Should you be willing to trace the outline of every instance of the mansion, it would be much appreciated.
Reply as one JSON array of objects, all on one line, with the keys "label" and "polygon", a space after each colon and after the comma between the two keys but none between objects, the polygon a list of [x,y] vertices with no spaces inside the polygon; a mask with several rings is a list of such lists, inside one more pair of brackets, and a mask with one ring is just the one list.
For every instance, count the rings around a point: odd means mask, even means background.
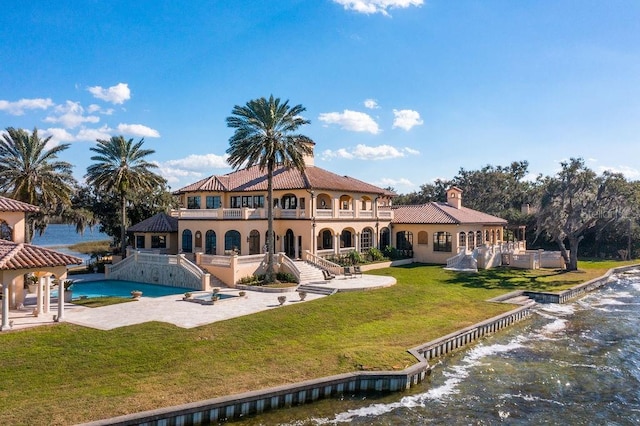
[{"label": "mansion", "polygon": [[[275,252],[292,259],[301,259],[318,264],[319,260],[355,251],[363,253],[373,248],[382,250],[390,246],[402,251],[416,262],[447,264],[448,259],[482,246],[491,246],[502,243],[506,220],[464,207],[462,201],[462,191],[454,187],[447,190],[447,202],[434,202],[409,206],[392,206],[393,192],[348,176],[342,176],[315,166],[312,154],[305,157],[305,168],[302,172],[294,168],[277,168],[273,174]],[[205,265],[223,262],[222,256],[262,258],[266,250],[267,224],[267,174],[256,166],[221,175],[214,175],[174,191],[181,207],[167,214],[159,214],[129,228],[135,251],[168,254],[179,254],[219,277]],[[230,279],[222,279],[226,284],[233,285]]]}]

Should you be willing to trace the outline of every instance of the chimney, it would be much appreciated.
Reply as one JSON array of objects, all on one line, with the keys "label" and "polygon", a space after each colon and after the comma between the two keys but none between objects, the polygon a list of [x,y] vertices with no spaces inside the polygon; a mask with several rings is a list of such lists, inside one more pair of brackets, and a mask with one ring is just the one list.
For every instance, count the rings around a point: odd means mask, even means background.
[{"label": "chimney", "polygon": [[304,143],[311,148],[311,150],[310,154],[305,154],[303,157],[304,163],[306,167],[309,167],[314,166],[314,149],[315,143],[311,141],[307,142],[302,142]]},{"label": "chimney", "polygon": [[462,190],[454,186],[447,190],[447,203],[453,207],[459,210],[462,206]]}]

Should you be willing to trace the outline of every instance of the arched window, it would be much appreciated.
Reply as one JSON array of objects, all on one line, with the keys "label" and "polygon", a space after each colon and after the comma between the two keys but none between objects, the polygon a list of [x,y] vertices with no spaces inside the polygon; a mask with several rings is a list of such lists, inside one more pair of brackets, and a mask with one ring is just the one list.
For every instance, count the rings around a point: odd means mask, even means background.
[{"label": "arched window", "polygon": [[459,235],[459,242],[458,244],[459,248],[463,248],[464,246],[466,249],[466,232],[460,232]]},{"label": "arched window", "polygon": [[236,254],[241,254],[241,246],[240,233],[235,230],[231,230],[225,233],[225,254],[232,254],[231,252],[238,253]]},{"label": "arched window", "polygon": [[479,246],[483,244],[482,237],[482,231],[477,231],[476,234],[476,245]]},{"label": "arched window", "polygon": [[252,230],[249,235],[249,254],[260,254],[261,252],[260,237],[260,233],[256,230]]},{"label": "arched window", "polygon": [[406,231],[400,231],[396,233],[396,248],[399,250],[413,250],[413,236],[412,232]]},{"label": "arched window", "polygon": [[340,201],[339,208],[342,210],[349,210],[351,209],[350,205],[351,197],[347,195],[343,195],[340,197]]},{"label": "arched window", "polygon": [[475,235],[473,231],[469,231],[467,236],[468,240],[468,248],[469,250],[473,250],[475,247],[475,240],[474,235]]},{"label": "arched window", "polygon": [[0,239],[9,241],[13,241],[13,231],[11,227],[4,221],[0,221]]},{"label": "arched window", "polygon": [[365,211],[366,210],[371,210],[372,208],[371,198],[367,197],[368,196],[363,196],[361,199],[361,210]]},{"label": "arched window", "polygon": [[367,250],[371,248],[373,243],[373,232],[371,228],[366,228],[361,232],[360,237],[360,250],[362,251]]},{"label": "arched window", "polygon": [[434,233],[433,242],[433,251],[440,252],[452,252],[452,237],[451,233],[447,232],[439,231]]},{"label": "arched window", "polygon": [[380,234],[380,241],[379,246],[380,250],[385,250],[389,245],[390,247],[390,233],[389,229],[385,227],[381,229]]},{"label": "arched window", "polygon": [[285,194],[281,199],[281,208],[283,209],[287,209],[291,210],[297,208],[297,199],[295,195],[291,194]]},{"label": "arched window", "polygon": [[425,231],[419,231],[418,234],[418,244],[420,245],[424,245],[428,244],[428,233]]},{"label": "arched window", "polygon": [[317,198],[317,203],[316,208],[319,209],[325,210],[326,209],[331,209],[331,198],[326,194],[319,194]]},{"label": "arched window", "polygon": [[491,233],[491,240],[492,244],[495,244],[496,242],[496,234],[495,230],[492,230]]},{"label": "arched window", "polygon": [[501,241],[501,231],[499,228],[496,232],[496,237],[497,241]]},{"label": "arched window", "polygon": [[484,242],[488,245],[491,240],[490,239],[490,235],[489,230],[485,230],[485,238]]},{"label": "arched window", "polygon": [[202,234],[200,231],[196,231],[195,236],[195,247],[201,248],[202,246]]},{"label": "arched window", "polygon": [[340,248],[351,247],[353,247],[353,235],[351,231],[347,230],[343,230],[340,236]]},{"label": "arched window", "polygon": [[208,230],[205,235],[205,253],[208,254],[215,255],[216,253],[216,233],[212,230]]},{"label": "arched window", "polygon": [[189,253],[193,252],[192,232],[188,229],[184,229],[182,235],[182,252]]}]

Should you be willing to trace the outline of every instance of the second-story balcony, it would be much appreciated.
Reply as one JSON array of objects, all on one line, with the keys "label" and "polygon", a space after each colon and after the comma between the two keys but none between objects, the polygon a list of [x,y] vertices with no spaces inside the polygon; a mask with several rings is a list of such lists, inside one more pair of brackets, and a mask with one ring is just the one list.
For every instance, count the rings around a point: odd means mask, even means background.
[{"label": "second-story balcony", "polygon": [[[267,208],[244,208],[193,209],[180,208],[172,210],[170,215],[179,219],[200,219],[223,220],[238,220],[267,219]],[[376,219],[374,210],[364,210],[360,211],[348,210],[316,209],[315,218],[320,220],[343,219]],[[310,213],[303,209],[290,209],[274,208],[274,218],[279,219],[298,219],[311,218]],[[389,209],[378,209],[378,219],[392,219],[394,213]]]}]

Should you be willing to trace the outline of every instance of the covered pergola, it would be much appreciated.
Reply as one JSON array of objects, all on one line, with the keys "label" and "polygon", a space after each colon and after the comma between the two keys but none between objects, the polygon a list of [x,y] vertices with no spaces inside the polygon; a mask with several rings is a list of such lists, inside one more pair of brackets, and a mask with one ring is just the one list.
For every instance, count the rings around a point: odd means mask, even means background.
[{"label": "covered pergola", "polygon": [[2,319],[0,327],[0,331],[11,328],[9,317],[11,309],[21,308],[25,300],[24,278],[25,274],[33,274],[37,279],[37,304],[33,314],[45,314],[49,312],[51,304],[50,294],[52,279],[56,278],[60,281],[59,289],[57,321],[62,321],[64,317],[64,288],[61,282],[66,278],[68,265],[81,264],[82,259],[49,249],[25,243],[17,243],[0,239],[0,285],[2,289]]}]

